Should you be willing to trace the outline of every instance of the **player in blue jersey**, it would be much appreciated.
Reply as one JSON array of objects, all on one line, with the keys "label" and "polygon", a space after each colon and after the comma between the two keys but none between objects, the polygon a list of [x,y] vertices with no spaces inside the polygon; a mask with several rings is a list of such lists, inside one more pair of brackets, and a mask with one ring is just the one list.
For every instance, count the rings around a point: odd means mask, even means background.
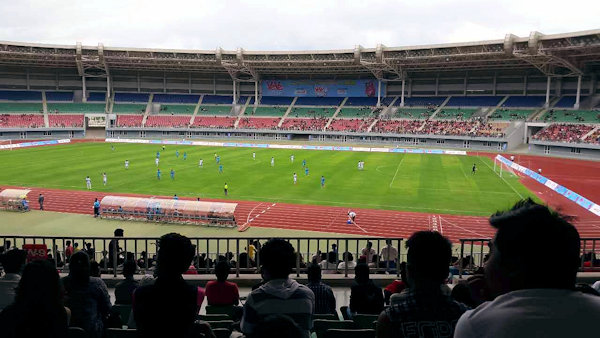
[{"label": "player in blue jersey", "polygon": [[187,158],[187,154],[185,151],[183,154],[183,159],[186,160]]},{"label": "player in blue jersey", "polygon": [[156,158],[160,158],[160,153],[158,150],[156,153]]},{"label": "player in blue jersey", "polygon": [[305,167],[305,176],[308,176],[309,174],[309,168],[307,167]]},{"label": "player in blue jersey", "polygon": [[216,158],[216,163],[219,164],[220,162],[220,157],[218,154]]},{"label": "player in blue jersey", "polygon": [[307,160],[303,159],[302,164],[303,167],[306,167],[306,161]]},{"label": "player in blue jersey", "polygon": [[157,169],[157,179],[160,180],[161,178],[161,173],[160,169]]},{"label": "player in blue jersey", "polygon": [[324,176],[321,176],[321,188],[324,188],[325,184],[325,180]]},{"label": "player in blue jersey", "polygon": [[175,155],[176,153],[176,158],[180,157],[179,156],[179,152],[177,149],[176,151]]},{"label": "player in blue jersey", "polygon": [[219,173],[223,173],[223,165],[219,165]]},{"label": "player in blue jersey", "polygon": [[170,171],[170,176],[172,180],[174,180],[175,174],[175,172],[172,168]]}]

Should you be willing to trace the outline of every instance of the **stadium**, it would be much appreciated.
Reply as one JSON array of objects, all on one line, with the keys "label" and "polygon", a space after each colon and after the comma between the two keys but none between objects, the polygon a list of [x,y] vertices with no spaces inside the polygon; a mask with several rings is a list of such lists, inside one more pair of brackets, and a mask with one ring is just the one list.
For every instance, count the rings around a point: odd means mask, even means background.
[{"label": "stadium", "polygon": [[[99,262],[100,275],[111,289],[120,281],[126,260],[138,261],[138,279],[154,272],[159,236],[174,231],[190,238],[195,250],[187,281],[203,287],[217,268],[207,262],[228,259],[237,284],[246,288],[261,280],[254,251],[271,238],[285,238],[296,250],[293,276],[305,281],[308,264],[335,247],[336,262],[345,267],[322,276],[330,284],[348,289],[355,275],[347,251],[358,260],[371,242],[376,255],[366,255],[374,281],[385,286],[400,276],[399,263],[407,260],[406,240],[416,231],[435,231],[452,241],[454,281],[481,270],[490,251],[488,246],[497,229],[489,225],[489,216],[528,197],[569,217],[581,237],[578,283],[598,281],[600,242],[600,182],[600,29],[556,34],[534,32],[522,37],[509,34],[496,40],[400,47],[377,46],[332,50],[281,51],[225,50],[179,50],[82,45],[57,45],[0,41],[0,210],[0,242],[28,250],[29,259],[49,259],[63,275],[69,274],[68,258],[71,242],[82,250],[91,243],[90,259]],[[333,325],[331,316],[316,317],[317,337],[338,337],[326,330],[374,338],[377,313],[356,315],[351,323]],[[203,306],[199,317],[210,322],[218,337],[231,334],[230,319],[215,306]],[[127,305],[120,320],[131,328],[107,332],[108,337],[135,333]],[[391,242],[397,257],[384,259]]]}]

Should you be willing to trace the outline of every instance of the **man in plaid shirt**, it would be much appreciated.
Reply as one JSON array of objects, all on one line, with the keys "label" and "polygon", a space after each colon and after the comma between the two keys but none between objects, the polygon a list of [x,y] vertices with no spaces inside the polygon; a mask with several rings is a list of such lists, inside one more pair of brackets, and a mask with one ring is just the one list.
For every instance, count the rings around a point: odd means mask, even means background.
[{"label": "man in plaid shirt", "polygon": [[307,287],[312,290],[315,296],[315,303],[314,314],[336,314],[336,300],[331,287],[321,281],[322,275],[320,266],[317,264],[310,264],[307,269],[308,282]]},{"label": "man in plaid shirt", "polygon": [[408,249],[407,264],[407,276],[409,288],[395,296],[391,306],[380,314],[377,325],[377,337],[452,337],[457,322],[460,316],[469,308],[463,304],[456,302],[448,295],[442,292],[442,288],[448,275],[451,258],[451,243],[438,232],[428,231],[421,231],[413,234],[406,243]]}]

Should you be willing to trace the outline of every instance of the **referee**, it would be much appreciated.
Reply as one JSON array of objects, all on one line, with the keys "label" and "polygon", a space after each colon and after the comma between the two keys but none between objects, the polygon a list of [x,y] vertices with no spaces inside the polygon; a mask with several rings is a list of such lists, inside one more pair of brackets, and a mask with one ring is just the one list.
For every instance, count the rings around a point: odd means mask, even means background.
[{"label": "referee", "polygon": [[228,186],[226,182],[224,185],[224,193],[226,197],[228,194]]}]

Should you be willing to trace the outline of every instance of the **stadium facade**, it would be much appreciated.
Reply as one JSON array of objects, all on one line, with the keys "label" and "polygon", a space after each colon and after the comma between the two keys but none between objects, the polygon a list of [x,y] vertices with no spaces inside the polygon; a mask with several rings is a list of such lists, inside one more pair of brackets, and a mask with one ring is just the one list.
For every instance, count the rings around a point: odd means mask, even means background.
[{"label": "stadium facade", "polygon": [[301,51],[191,50],[172,50],[73,45],[51,45],[0,41],[0,139],[78,138],[94,136],[130,138],[182,138],[293,139],[314,141],[393,144],[503,151],[528,143],[533,152],[600,159],[600,91],[598,84],[600,69],[600,29],[573,33],[546,35],[534,31],[524,38],[509,34],[498,40],[421,46],[364,48],[360,46],[345,50]]}]

